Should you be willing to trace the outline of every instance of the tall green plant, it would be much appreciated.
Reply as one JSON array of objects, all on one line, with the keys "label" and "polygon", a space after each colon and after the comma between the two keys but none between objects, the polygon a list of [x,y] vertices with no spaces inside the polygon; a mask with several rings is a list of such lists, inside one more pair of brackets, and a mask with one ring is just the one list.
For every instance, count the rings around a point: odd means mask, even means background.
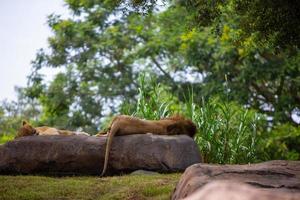
[{"label": "tall green plant", "polygon": [[137,102],[136,109],[133,113],[133,115],[139,117],[149,119],[157,120],[168,116],[173,113],[177,104],[178,100],[169,92],[168,93],[169,88],[157,82],[157,80],[152,76],[148,77],[144,74],[141,74],[139,77],[138,99]]},{"label": "tall green plant", "polygon": [[217,97],[210,98],[207,102],[202,98],[201,102],[194,102],[194,95],[193,88],[188,90],[188,96],[185,98],[185,102],[181,105],[186,116],[193,120],[197,125],[198,129],[198,133],[195,138],[196,141],[202,153],[205,162],[214,163],[243,163],[254,162],[259,160],[263,160],[266,158],[260,149],[261,141],[262,139],[261,134],[264,128],[265,121],[263,115],[258,113],[254,110],[250,110],[234,102],[227,100],[224,101]]},{"label": "tall green plant", "polygon": [[216,98],[206,102],[203,100],[201,105],[196,112],[194,121],[196,122],[199,128],[199,133],[195,139],[199,146],[206,162],[223,164],[226,163],[243,163],[254,162],[258,160],[257,151],[259,136],[258,124],[262,121],[262,116],[254,111],[246,109],[239,105],[233,102],[221,102]]}]

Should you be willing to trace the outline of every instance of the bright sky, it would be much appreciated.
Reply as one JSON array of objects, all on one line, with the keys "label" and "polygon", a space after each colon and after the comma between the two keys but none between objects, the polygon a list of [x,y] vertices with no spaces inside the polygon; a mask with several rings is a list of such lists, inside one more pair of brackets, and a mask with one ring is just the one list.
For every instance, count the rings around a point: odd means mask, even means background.
[{"label": "bright sky", "polygon": [[[29,75],[31,67],[30,63],[35,57],[36,52],[38,49],[47,47],[47,39],[51,34],[50,28],[46,25],[47,17],[50,13],[63,14],[67,14],[67,9],[64,5],[63,0],[0,0],[0,68],[1,72],[0,85],[0,101],[4,99],[16,100],[16,95],[14,91],[14,86],[26,86],[27,81],[26,76]],[[46,71],[52,75],[56,72],[50,69]]]}]

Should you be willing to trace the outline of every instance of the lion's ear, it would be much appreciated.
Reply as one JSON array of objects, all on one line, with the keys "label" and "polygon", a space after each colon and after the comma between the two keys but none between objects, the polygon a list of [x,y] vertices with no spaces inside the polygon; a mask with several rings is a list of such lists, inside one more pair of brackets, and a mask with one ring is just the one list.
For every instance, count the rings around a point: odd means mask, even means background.
[{"label": "lion's ear", "polygon": [[23,120],[22,123],[23,126],[29,123],[25,120]]}]

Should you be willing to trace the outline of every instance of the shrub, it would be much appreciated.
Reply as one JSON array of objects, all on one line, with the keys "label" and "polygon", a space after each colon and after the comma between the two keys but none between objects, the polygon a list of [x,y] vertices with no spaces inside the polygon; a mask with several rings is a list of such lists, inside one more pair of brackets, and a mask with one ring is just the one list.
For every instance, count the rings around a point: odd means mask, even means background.
[{"label": "shrub", "polygon": [[257,148],[260,138],[261,130],[259,130],[259,124],[263,124],[263,116],[252,110],[246,109],[234,102],[222,102],[217,98],[213,98],[205,103],[204,99],[201,104],[194,106],[193,120],[197,125],[199,129],[195,139],[202,153],[205,162],[223,164],[228,163],[232,164],[237,163],[247,163],[259,161]]},{"label": "shrub", "polygon": [[268,160],[273,159],[299,160],[300,158],[300,131],[299,127],[296,127],[288,123],[284,124],[276,125],[271,131],[267,132],[265,137],[261,144],[262,151],[266,154]]}]

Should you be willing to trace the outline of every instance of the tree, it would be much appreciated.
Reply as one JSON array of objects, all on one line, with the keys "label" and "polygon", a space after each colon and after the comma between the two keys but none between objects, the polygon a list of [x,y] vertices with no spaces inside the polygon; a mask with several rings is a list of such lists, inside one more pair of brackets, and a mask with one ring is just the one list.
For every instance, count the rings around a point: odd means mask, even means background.
[{"label": "tree", "polygon": [[[300,28],[300,13],[298,12],[300,8],[300,2],[296,0],[269,0],[265,1],[255,0],[177,0],[171,2],[185,6],[190,11],[194,13],[194,24],[197,26],[214,26],[217,33],[218,33],[224,22],[230,18],[238,16],[238,22],[234,24],[240,28],[244,39],[253,35],[254,33],[256,35],[255,39],[260,43],[270,42],[274,48],[278,50],[287,48],[291,49],[300,47],[300,38],[299,34]],[[152,11],[154,6],[159,1],[155,0],[138,0],[140,1],[131,0],[132,5],[138,8],[142,8],[145,10]],[[170,2],[167,0],[163,0],[163,2]]]},{"label": "tree", "polygon": [[[277,1],[273,0],[265,1],[243,1],[239,0],[215,1],[191,0],[189,1],[181,1],[189,10],[194,12],[196,25],[201,27],[205,26],[212,27],[219,37],[224,48],[227,52],[223,52],[228,59],[219,58],[222,63],[211,72],[218,77],[211,77],[212,82],[216,82],[217,79],[222,79],[221,76],[227,75],[226,85],[230,91],[230,95],[236,99],[236,97],[243,103],[267,113],[274,117],[276,122],[292,121],[291,117],[292,113],[299,115],[298,109],[300,105],[300,94],[298,88],[300,88],[299,81],[300,72],[299,59],[300,54],[299,52],[300,40],[299,33],[300,29],[299,10],[300,6],[299,1]],[[229,59],[228,53],[233,55]]]},{"label": "tree", "polygon": [[[237,100],[245,105],[253,107],[274,117],[274,122],[280,122],[293,121],[290,116],[296,113],[299,117],[300,95],[299,90],[295,88],[300,88],[299,81],[300,72],[299,59],[299,33],[300,27],[299,12],[300,4],[296,1],[249,1],[231,0],[223,1],[215,0],[211,1],[194,0],[176,2],[188,9],[190,17],[186,19],[186,24],[190,24],[190,31],[185,30],[186,34],[181,32],[181,38],[175,42],[173,47],[180,47],[179,52],[183,57],[184,63],[180,63],[183,69],[189,66],[201,73],[205,75],[205,85],[201,86],[202,94],[206,96],[227,90],[225,97]],[[145,5],[138,2],[135,6],[140,6],[145,7]],[[171,6],[165,13],[169,12],[175,8]],[[173,15],[177,20],[182,18]],[[174,50],[171,54],[175,54]]]},{"label": "tree", "polygon": [[[243,17],[240,13],[230,14],[235,7],[231,5],[222,3],[222,13],[218,13],[206,26],[195,26],[195,16],[197,12],[191,11],[188,5],[174,4],[168,4],[163,11],[157,11],[155,5],[156,1],[134,1],[134,5],[139,4],[148,12],[141,12],[128,5],[128,1],[77,1],[70,0],[65,1],[73,15],[68,20],[55,15],[49,16],[48,23],[55,35],[49,39],[50,50],[40,50],[37,54],[29,80],[29,86],[26,90],[26,94],[31,98],[39,101],[43,109],[42,122],[52,125],[57,125],[72,129],[80,127],[89,132],[96,132],[99,128],[101,118],[109,113],[116,113],[123,102],[136,103],[137,85],[137,79],[139,72],[145,70],[156,75],[159,82],[171,86],[174,94],[181,94],[179,99],[183,99],[187,86],[193,85],[197,98],[209,98],[215,94],[229,100],[236,100],[245,105],[262,111],[273,117],[273,121],[278,122],[291,121],[291,114],[299,106],[299,78],[300,71],[299,60],[300,55],[299,51],[294,49],[292,55],[289,50],[284,50],[279,53],[274,50],[275,40],[270,40],[265,44],[258,45],[256,34],[245,36],[245,31],[239,22]],[[50,84],[46,84],[39,70],[44,67],[61,68],[62,70]],[[217,30],[219,36],[213,34]],[[220,23],[217,17],[222,18]]]},{"label": "tree", "polygon": [[15,88],[16,92],[17,92],[18,96],[16,101],[10,101],[4,100],[0,102],[0,141],[2,135],[8,135],[12,136],[16,134],[22,123],[22,120],[37,120],[40,114],[38,106],[38,104],[34,99],[33,101],[27,97],[26,96],[21,88]]},{"label": "tree", "polygon": [[[32,73],[29,77],[29,87],[26,88],[27,95],[33,99],[37,99],[41,103],[43,110],[41,121],[50,125],[65,126],[64,128],[82,128],[88,132],[95,132],[99,129],[100,119],[105,114],[103,107],[110,112],[115,113],[121,100],[132,101],[136,94],[136,81],[139,71],[145,67],[145,61],[141,61],[141,68],[138,64],[136,50],[142,42],[140,38],[135,34],[143,29],[138,21],[144,19],[145,23],[147,17],[139,16],[132,12],[124,11],[123,6],[118,4],[118,1],[74,1],[70,0],[66,1],[68,8],[72,11],[73,16],[67,19],[62,19],[60,16],[54,15],[49,16],[48,24],[53,31],[54,36],[49,39],[50,53],[43,49],[38,52],[36,58],[33,62],[33,66]],[[53,81],[49,84],[45,83],[39,70],[45,67],[50,67],[63,69],[61,73],[57,74]]]}]

